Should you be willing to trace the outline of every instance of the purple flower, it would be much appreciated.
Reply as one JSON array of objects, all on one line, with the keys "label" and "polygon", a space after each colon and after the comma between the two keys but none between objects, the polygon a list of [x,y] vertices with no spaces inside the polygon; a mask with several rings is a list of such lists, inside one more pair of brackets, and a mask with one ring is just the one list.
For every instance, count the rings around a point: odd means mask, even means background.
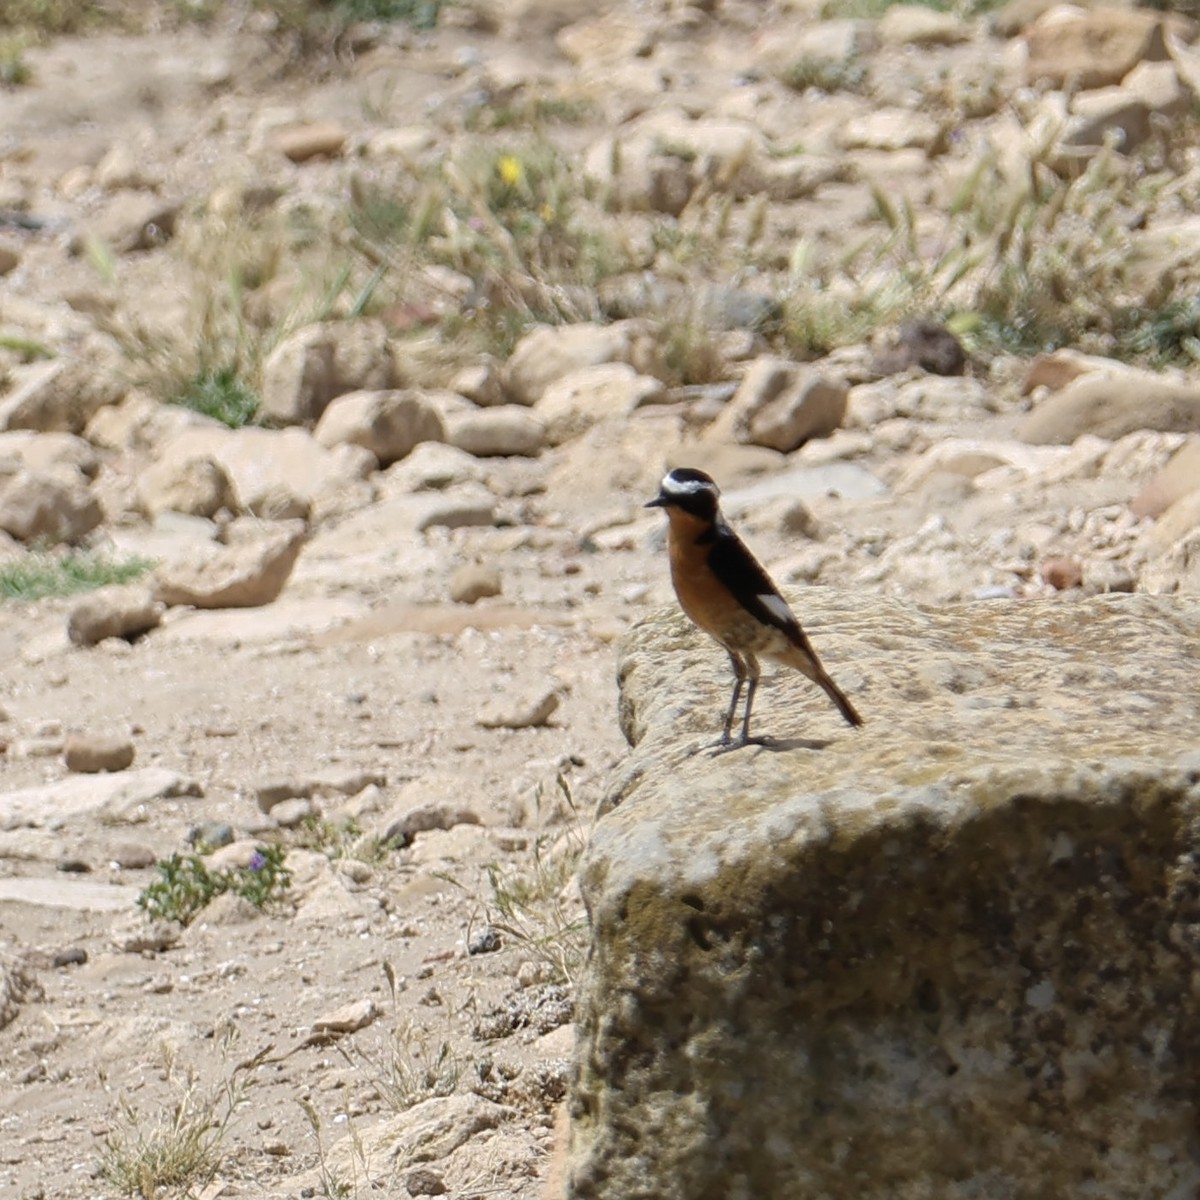
[{"label": "purple flower", "polygon": [[256,872],[262,869],[266,864],[267,860],[265,855],[260,851],[256,849],[249,862],[249,870]]}]

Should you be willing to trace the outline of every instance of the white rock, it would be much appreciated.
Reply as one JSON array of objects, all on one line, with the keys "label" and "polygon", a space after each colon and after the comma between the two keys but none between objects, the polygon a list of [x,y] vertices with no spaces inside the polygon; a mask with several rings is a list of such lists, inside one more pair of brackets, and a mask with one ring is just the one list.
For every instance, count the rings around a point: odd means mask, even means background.
[{"label": "white rock", "polygon": [[232,608],[255,607],[271,603],[282,591],[307,537],[307,526],[301,521],[272,523],[256,531],[253,539],[226,545],[212,545],[196,551],[185,560],[162,565],[155,572],[155,595],[168,606],[189,605],[199,608]]},{"label": "white rock", "polygon": [[628,320],[608,325],[582,324],[536,328],[519,341],[505,366],[505,389],[512,403],[534,405],[552,382],[579,368],[615,362],[624,362],[645,373],[654,374],[659,355],[653,330],[644,321]]},{"label": "white rock", "polygon": [[61,478],[61,473],[50,474],[18,468],[14,470],[11,462],[0,462],[0,530],[23,542],[39,541],[76,543],[102,522],[103,514],[98,501],[81,474],[74,480]]},{"label": "white rock", "polygon": [[360,446],[372,453],[381,465],[386,467],[410,454],[418,443],[443,440],[445,431],[440,413],[419,392],[411,390],[352,391],[336,398],[326,408],[314,431],[315,441],[328,448],[342,443]]},{"label": "white rock", "polygon": [[568,373],[550,384],[534,406],[534,411],[546,422],[546,439],[550,445],[557,445],[584,432],[598,421],[613,418],[624,419],[642,405],[661,402],[665,394],[665,387],[656,377],[638,374],[628,363],[616,362],[578,369]]},{"label": "white rock", "polygon": [[236,493],[223,467],[210,455],[198,454],[179,461],[175,458],[153,462],[138,475],[137,486],[142,505],[152,517],[166,511],[210,518],[223,509],[234,511],[237,505]]},{"label": "white rock", "polygon": [[545,445],[546,433],[544,421],[524,407],[516,405],[504,405],[493,408],[474,410],[452,414],[446,419],[446,441],[460,450],[477,457],[514,456],[536,456]]}]

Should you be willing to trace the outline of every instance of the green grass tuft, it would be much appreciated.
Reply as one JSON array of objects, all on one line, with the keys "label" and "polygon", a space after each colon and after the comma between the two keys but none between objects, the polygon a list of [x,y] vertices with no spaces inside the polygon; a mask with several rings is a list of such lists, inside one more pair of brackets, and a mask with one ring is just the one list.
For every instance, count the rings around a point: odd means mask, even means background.
[{"label": "green grass tuft", "polygon": [[234,368],[228,367],[212,371],[201,371],[172,402],[214,418],[230,428],[239,428],[253,422],[258,412],[260,401],[258,395],[243,382]]},{"label": "green grass tuft", "polygon": [[142,576],[155,565],[151,560],[136,556],[118,560],[91,551],[72,551],[62,554],[44,551],[30,551],[22,556],[0,563],[0,600],[32,601],[47,597],[72,595],[112,584],[128,583]]},{"label": "green grass tuft", "polygon": [[279,845],[258,849],[250,866],[211,871],[197,855],[182,856],[175,854],[158,864],[159,878],[147,886],[138,897],[137,904],[151,919],[173,920],[186,927],[216,896],[232,891],[260,909],[282,896],[290,885],[291,874],[283,864],[284,850]]}]

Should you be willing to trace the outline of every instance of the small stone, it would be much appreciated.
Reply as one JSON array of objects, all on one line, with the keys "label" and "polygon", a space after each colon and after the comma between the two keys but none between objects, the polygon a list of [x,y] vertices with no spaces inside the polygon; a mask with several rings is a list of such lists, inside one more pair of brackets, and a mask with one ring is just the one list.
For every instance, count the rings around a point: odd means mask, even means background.
[{"label": "small stone", "polygon": [[1080,587],[1083,580],[1082,567],[1077,560],[1063,556],[1047,558],[1041,565],[1040,572],[1043,582],[1060,591]]},{"label": "small stone", "polygon": [[294,163],[301,163],[316,157],[333,157],[341,154],[347,141],[346,131],[335,122],[325,121],[293,126],[280,132],[276,138],[276,146],[284,156]]},{"label": "small stone", "polygon": [[437,830],[448,830],[459,825],[481,825],[480,817],[473,811],[460,805],[438,802],[431,802],[416,806],[401,814],[390,819],[385,825],[383,842],[403,847],[410,845],[417,834]]},{"label": "small stone", "polygon": [[481,930],[475,933],[468,942],[468,953],[472,956],[495,952],[501,948],[501,939],[497,930],[490,926],[486,926]]},{"label": "small stone", "polygon": [[449,585],[450,598],[457,603],[474,604],[481,599],[500,595],[502,590],[500,573],[493,568],[480,564],[464,564],[455,571],[451,577]]},{"label": "small stone", "polygon": [[133,763],[135,755],[133,743],[127,736],[118,734],[85,734],[70,734],[64,744],[64,758],[68,770],[78,773],[118,772],[126,769]]},{"label": "small stone", "polygon": [[526,960],[519,964],[516,976],[517,983],[520,988],[525,989],[553,981],[554,971],[549,963]]},{"label": "small stone", "polygon": [[280,828],[294,828],[318,814],[318,810],[310,798],[298,797],[281,801],[272,807],[270,813],[272,819]]},{"label": "small stone", "polygon": [[233,531],[243,524],[235,521],[226,531],[229,544],[194,547],[187,558],[160,566],[156,572],[156,592],[158,599],[169,606],[190,605],[199,608],[236,608],[264,606],[274,601],[282,590],[307,539],[307,527],[303,521],[274,522],[269,532],[261,533],[255,527],[253,540],[233,540]]},{"label": "small stone", "polygon": [[559,705],[559,695],[552,690],[527,700],[506,698],[501,702],[486,709],[477,719],[477,723],[485,728],[497,728],[518,729],[545,726]]},{"label": "small stone", "polygon": [[450,414],[446,421],[446,442],[476,457],[520,456],[529,457],[539,454],[546,440],[545,422],[538,416],[522,406],[510,404],[481,409],[475,409]]},{"label": "small stone", "polygon": [[1083,574],[1083,588],[1089,594],[1131,593],[1137,590],[1136,576],[1126,564],[1110,560],[1100,560],[1088,564]]},{"label": "small stone", "polygon": [[437,1172],[427,1167],[419,1167],[409,1172],[404,1179],[404,1185],[411,1197],[444,1195],[447,1191],[447,1187],[441,1175]]},{"label": "small stone", "polygon": [[316,790],[312,781],[293,778],[272,779],[256,786],[254,790],[257,807],[264,813],[270,814],[274,807],[284,801],[295,798],[311,798]]},{"label": "small stone", "polygon": [[157,860],[156,854],[150,847],[135,843],[119,843],[113,847],[110,856],[110,861],[120,868],[130,870],[144,869],[153,866]]},{"label": "small stone", "polygon": [[903,323],[877,350],[870,365],[875,372],[882,375],[895,374],[915,366],[930,373],[945,376],[963,375],[967,360],[965,352],[957,337],[943,325],[932,320],[918,319]]},{"label": "small stone", "polygon": [[380,1011],[372,999],[367,998],[345,1004],[334,1011],[317,1018],[313,1023],[313,1031],[343,1034],[355,1032],[373,1023],[380,1016]]},{"label": "small stone", "polygon": [[52,956],[51,963],[53,967],[58,968],[83,965],[89,960],[87,950],[81,947],[72,947],[67,949],[56,951]]},{"label": "small stone", "polygon": [[134,638],[155,628],[160,624],[164,606],[157,602],[149,589],[133,585],[116,585],[96,590],[75,604],[68,618],[68,636],[73,645],[92,646],[110,638]]},{"label": "small stone", "polygon": [[234,841],[233,827],[226,822],[207,820],[190,829],[187,836],[187,842],[203,854],[230,844]]},{"label": "small stone", "polygon": [[490,498],[456,495],[434,496],[433,502],[417,521],[416,526],[419,532],[435,527],[456,528],[494,525],[496,518],[494,505]]}]

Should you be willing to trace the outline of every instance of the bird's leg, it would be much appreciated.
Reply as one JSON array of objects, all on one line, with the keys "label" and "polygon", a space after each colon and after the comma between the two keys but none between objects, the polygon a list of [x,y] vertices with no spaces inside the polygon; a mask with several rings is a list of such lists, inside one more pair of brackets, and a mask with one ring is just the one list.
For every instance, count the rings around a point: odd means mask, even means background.
[{"label": "bird's leg", "polygon": [[747,690],[745,710],[740,741],[741,746],[750,743],[749,731],[752,707],[759,680],[757,672],[749,676]]},{"label": "bird's leg", "polygon": [[729,747],[731,743],[732,728],[746,676],[746,666],[742,658],[729,650],[730,663],[735,674],[735,683],[730,705],[725,718],[722,736],[715,745],[721,747]]}]

